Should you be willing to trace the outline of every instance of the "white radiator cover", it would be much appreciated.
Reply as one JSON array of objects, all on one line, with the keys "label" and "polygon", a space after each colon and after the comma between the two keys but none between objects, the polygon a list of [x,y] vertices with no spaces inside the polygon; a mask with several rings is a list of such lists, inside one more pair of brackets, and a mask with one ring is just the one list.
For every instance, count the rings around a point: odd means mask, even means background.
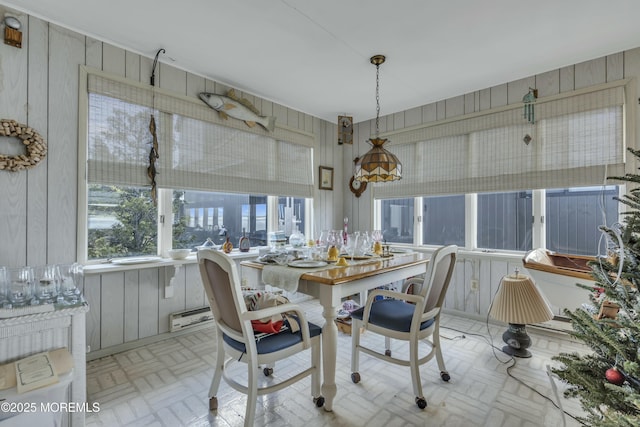
[{"label": "white radiator cover", "polygon": [[210,308],[208,307],[201,308],[177,312],[170,315],[170,331],[173,332],[205,323],[213,321],[213,316]]}]

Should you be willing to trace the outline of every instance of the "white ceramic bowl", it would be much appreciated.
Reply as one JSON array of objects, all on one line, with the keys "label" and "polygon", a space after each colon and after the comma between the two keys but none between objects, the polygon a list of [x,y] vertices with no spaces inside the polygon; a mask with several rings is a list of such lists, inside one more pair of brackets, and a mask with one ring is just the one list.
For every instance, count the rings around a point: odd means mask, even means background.
[{"label": "white ceramic bowl", "polygon": [[177,260],[185,259],[191,252],[191,249],[173,249],[168,251],[168,254],[172,259]]}]

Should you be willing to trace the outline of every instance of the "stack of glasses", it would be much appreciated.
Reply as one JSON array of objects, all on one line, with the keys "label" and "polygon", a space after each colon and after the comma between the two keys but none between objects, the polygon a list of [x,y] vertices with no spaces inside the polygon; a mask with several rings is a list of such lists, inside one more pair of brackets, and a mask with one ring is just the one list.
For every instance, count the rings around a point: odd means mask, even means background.
[{"label": "stack of glasses", "polygon": [[0,267],[0,308],[13,308],[45,304],[74,305],[81,301],[81,293],[83,274],[83,266],[77,263],[67,264],[46,265],[34,267],[28,266],[13,268]]}]

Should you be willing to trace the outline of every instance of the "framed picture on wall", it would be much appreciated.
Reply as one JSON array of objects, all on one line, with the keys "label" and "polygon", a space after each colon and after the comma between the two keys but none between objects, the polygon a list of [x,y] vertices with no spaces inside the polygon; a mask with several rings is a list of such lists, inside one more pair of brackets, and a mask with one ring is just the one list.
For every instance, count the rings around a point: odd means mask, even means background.
[{"label": "framed picture on wall", "polygon": [[329,167],[319,166],[319,189],[328,190],[333,190],[333,168]]}]

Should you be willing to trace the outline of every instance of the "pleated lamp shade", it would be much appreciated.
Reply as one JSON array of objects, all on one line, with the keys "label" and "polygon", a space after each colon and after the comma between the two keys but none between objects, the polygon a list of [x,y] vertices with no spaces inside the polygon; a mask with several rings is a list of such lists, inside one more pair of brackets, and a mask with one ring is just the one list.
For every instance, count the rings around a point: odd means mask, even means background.
[{"label": "pleated lamp shade", "polygon": [[553,318],[553,313],[548,303],[531,278],[525,275],[516,273],[516,274],[503,277],[498,291],[491,306],[490,315],[494,319],[502,321],[506,323],[523,325],[548,321]]}]

